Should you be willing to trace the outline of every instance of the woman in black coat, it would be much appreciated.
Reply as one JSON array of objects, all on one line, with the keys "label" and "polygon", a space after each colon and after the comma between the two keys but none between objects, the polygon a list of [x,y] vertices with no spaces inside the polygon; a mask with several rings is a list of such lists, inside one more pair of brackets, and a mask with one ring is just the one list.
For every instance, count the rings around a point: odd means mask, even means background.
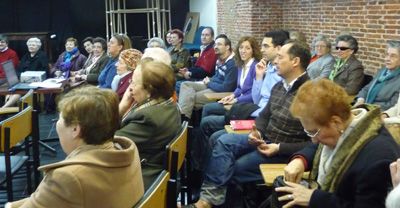
[{"label": "woman in black coat", "polygon": [[[390,134],[383,125],[380,115],[379,107],[371,105],[364,105],[352,110],[349,101],[351,100],[343,88],[329,80],[322,79],[315,81],[310,81],[301,87],[293,101],[291,111],[294,116],[300,119],[305,131],[315,144],[304,149],[294,155],[285,170],[285,180],[288,181],[286,187],[275,188],[277,192],[285,192],[278,200],[287,202],[284,208],[291,207],[295,205],[306,206],[312,208],[322,207],[327,208],[343,207],[384,208],[387,192],[391,186],[391,180],[388,166],[394,160],[400,156],[400,152],[398,146]],[[310,189],[298,184],[304,171],[310,170],[310,177],[319,183],[320,189]]]}]

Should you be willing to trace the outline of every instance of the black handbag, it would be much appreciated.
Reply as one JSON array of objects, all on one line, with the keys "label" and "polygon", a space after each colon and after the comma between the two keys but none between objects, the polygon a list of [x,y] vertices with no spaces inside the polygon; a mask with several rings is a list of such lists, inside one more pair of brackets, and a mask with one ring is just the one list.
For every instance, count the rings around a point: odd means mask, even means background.
[{"label": "black handbag", "polygon": [[[280,208],[290,201],[278,201],[278,198],[285,195],[289,194],[290,193],[282,192],[277,192],[276,193],[275,188],[287,186],[284,180],[284,176],[279,176],[277,177],[276,177],[273,183],[273,188],[270,199],[270,207],[273,208]],[[312,180],[308,180],[302,179],[303,180],[299,183],[301,184],[307,188],[318,188],[319,186],[317,182]],[[295,205],[297,206],[293,206],[293,208],[300,208],[303,206],[299,206]]]}]

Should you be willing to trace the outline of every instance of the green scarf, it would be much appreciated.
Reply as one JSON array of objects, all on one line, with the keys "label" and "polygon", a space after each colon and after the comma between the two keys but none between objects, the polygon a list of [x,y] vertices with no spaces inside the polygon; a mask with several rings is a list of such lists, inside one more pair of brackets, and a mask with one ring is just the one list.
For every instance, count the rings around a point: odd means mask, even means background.
[{"label": "green scarf", "polygon": [[334,68],[331,72],[329,76],[329,80],[332,80],[333,81],[339,69],[343,67],[342,66],[347,62],[347,60],[339,59],[337,59],[335,64],[334,67]]},{"label": "green scarf", "polygon": [[[321,190],[326,191],[333,193],[337,188],[342,179],[343,176],[351,165],[358,154],[368,142],[375,138],[378,133],[378,131],[382,126],[382,121],[380,117],[381,112],[379,107],[375,105],[364,105],[360,107],[366,108],[368,112],[362,120],[358,123],[356,125],[352,132],[345,139],[332,160],[331,165],[327,171],[325,179],[324,184],[320,184],[321,186]],[[320,159],[323,145],[320,144],[314,157],[313,166],[311,171],[310,178],[316,180],[317,178]]]}]

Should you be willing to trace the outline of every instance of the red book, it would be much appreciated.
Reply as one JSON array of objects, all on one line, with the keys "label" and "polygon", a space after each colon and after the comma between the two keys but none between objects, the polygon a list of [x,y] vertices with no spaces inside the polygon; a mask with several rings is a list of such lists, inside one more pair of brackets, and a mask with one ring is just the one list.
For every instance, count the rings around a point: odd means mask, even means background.
[{"label": "red book", "polygon": [[254,124],[255,124],[255,120],[231,120],[230,123],[232,129],[235,130],[251,130]]}]

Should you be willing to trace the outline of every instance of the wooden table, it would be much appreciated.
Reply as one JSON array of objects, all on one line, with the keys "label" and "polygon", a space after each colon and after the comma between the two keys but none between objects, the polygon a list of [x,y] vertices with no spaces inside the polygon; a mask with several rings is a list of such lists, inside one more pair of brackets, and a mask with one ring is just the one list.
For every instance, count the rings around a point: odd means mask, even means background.
[{"label": "wooden table", "polygon": [[[288,165],[286,164],[260,164],[259,167],[265,183],[268,186],[272,186],[273,183],[276,177],[283,175],[284,175],[284,168]],[[308,172],[304,172],[303,177],[304,178],[308,178],[310,173]]]},{"label": "wooden table", "polygon": [[273,182],[277,176],[284,175],[284,166],[285,168],[287,164],[260,164],[259,167],[265,183],[268,186],[272,186]]},{"label": "wooden table", "polygon": [[220,92],[218,93],[205,93],[204,96],[208,99],[212,101],[217,101],[223,98],[232,94],[232,92]]}]

